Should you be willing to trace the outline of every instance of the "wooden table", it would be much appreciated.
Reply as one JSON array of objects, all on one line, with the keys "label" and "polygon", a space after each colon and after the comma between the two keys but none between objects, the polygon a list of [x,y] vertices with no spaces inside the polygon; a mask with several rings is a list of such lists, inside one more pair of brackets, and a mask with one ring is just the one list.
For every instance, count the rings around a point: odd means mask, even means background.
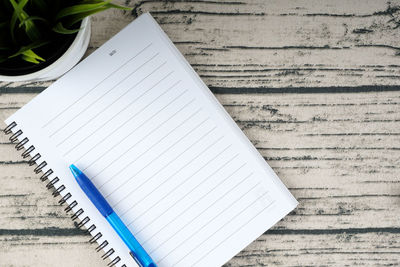
[{"label": "wooden table", "polygon": [[[93,33],[88,55],[142,12],[150,11],[166,32],[294,195],[300,203],[298,208],[231,260],[226,266],[356,266],[387,266],[400,264],[400,91],[400,1],[323,1],[319,0],[279,1],[230,0],[226,1],[122,1],[135,8],[132,13],[113,10],[93,17]],[[75,228],[69,217],[46,190],[33,171],[20,156],[4,135],[0,135],[0,266],[106,266],[83,233]],[[47,87],[51,82],[26,84],[0,83],[0,116],[1,122]]]}]

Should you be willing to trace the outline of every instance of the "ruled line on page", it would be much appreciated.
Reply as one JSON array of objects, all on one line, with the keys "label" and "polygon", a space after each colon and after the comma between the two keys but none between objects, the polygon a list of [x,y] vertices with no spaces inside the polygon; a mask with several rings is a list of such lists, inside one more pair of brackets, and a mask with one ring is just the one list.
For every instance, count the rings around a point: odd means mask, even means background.
[{"label": "ruled line on page", "polygon": [[[119,100],[127,94],[134,88],[137,86],[135,86],[128,89],[111,103],[109,104],[104,108],[100,111],[95,114],[92,118],[90,118],[74,131],[55,146],[58,147],[62,144],[77,132],[81,130],[90,122],[94,120],[95,119],[106,110],[111,107]],[[140,98],[136,98],[128,104],[121,110],[118,112],[105,123],[94,131],[92,132],[95,132],[113,119],[122,112],[128,108],[135,102]],[[174,72],[172,71],[171,71],[152,86],[151,86],[149,90],[153,89],[155,87],[168,77]]]},{"label": "ruled line on page", "polygon": [[[137,130],[141,128],[144,124],[148,123],[152,119],[158,115],[177,100],[187,92],[188,90],[186,89],[160,109],[149,118],[142,123],[138,126],[126,136],[123,138],[119,139],[119,142],[113,145],[113,146],[98,157],[86,167],[85,166],[84,171],[94,164],[103,157],[110,151],[127,139],[130,136]],[[144,136],[143,138],[138,141],[126,151],[123,153],[119,154],[119,157],[110,162],[107,166],[102,169],[96,174],[92,176],[92,180],[93,179],[114,163],[126,153],[130,151],[133,147],[148,137],[149,136]],[[160,95],[150,103],[149,102],[148,106],[155,102],[158,99],[164,95],[167,91]],[[164,123],[168,121],[168,119],[160,125],[158,125],[152,130],[154,131],[161,127]],[[125,123],[121,124],[120,128],[121,127],[124,126],[126,122],[130,121],[133,118],[129,118]]]},{"label": "ruled line on page", "polygon": [[[238,198],[237,198],[229,204],[230,205],[218,213],[211,219],[209,220],[198,229],[181,242],[172,249],[165,255],[160,259],[157,262],[158,265],[161,262],[168,256],[185,243],[195,235],[207,226],[209,226],[212,222],[214,220],[220,216],[228,210],[235,204],[241,200],[243,198],[250,192],[260,184],[260,181],[244,193]],[[242,209],[239,213],[234,216],[235,217],[246,210],[247,208],[246,206],[246,209]],[[149,252],[150,254],[157,250],[153,250]],[[228,222],[232,221],[231,218]],[[248,206],[250,206],[254,203],[252,203]]]},{"label": "ruled line on page", "polygon": [[[135,230],[135,234],[137,234],[148,226],[152,224],[153,222],[166,213],[180,201],[183,199],[195,190],[199,186],[206,181],[212,177],[222,169],[236,158],[239,154],[236,154],[236,155],[223,164],[216,170],[211,174],[209,175],[197,185],[176,201],[173,203],[159,215],[155,218],[146,224],[146,226],[139,230]],[[148,209],[143,212],[139,215],[136,216],[138,217],[131,222],[132,224],[142,217],[145,214],[149,212],[155,206],[160,203],[167,197],[173,193],[174,191],[185,183],[197,173],[197,172],[190,176],[181,184],[180,184],[171,190],[160,199]]]},{"label": "ruled line on page", "polygon": [[118,71],[132,60],[138,56],[153,44],[151,43],[145,47],[141,50],[135,55],[129,59],[112,72],[99,82],[93,87],[72,103],[60,112],[47,122],[41,126],[42,129],[46,127],[63,113],[69,109],[95,89],[107,79],[117,72]]},{"label": "ruled line on page", "polygon": [[[169,87],[161,94],[159,95],[149,103],[124,122],[117,127],[118,128],[122,127],[122,126],[130,121],[137,116],[144,110],[149,106],[159,99],[159,98],[167,93],[174,87],[179,83],[182,81],[180,80],[179,80]],[[123,111],[122,110],[119,112],[111,118],[101,125],[95,130],[93,130],[90,134],[85,137],[66,152],[65,152],[63,156],[67,155],[94,134],[98,132],[98,130],[105,126],[108,123],[119,114]],[[77,159],[73,162],[77,162],[82,159],[85,155],[91,151],[100,143],[104,141],[109,137],[115,133],[111,131],[111,133],[98,142],[93,146]],[[127,106],[130,106],[135,103],[140,99],[146,94],[152,90],[156,86],[152,86],[130,102]],[[83,170],[85,171],[88,167]],[[136,87],[137,83],[136,85],[133,87]],[[169,75],[165,76],[168,77]]]},{"label": "ruled line on page", "polygon": [[272,206],[275,202],[275,200],[272,200],[270,204],[265,207],[259,212],[252,217],[245,223],[241,225],[233,231],[232,232],[231,234],[221,241],[215,246],[211,249],[204,255],[200,257],[197,261],[192,264],[193,265],[194,265],[201,261],[204,257],[217,248],[222,244],[225,242],[235,234],[242,229],[247,225],[253,220],[266,210]]},{"label": "ruled line on page", "polygon": [[[198,215],[194,217],[182,227],[169,236],[172,237],[191,223],[207,210],[211,208],[213,206],[230,193],[240,185],[249,179],[253,173],[251,173],[237,183],[231,188],[227,189],[225,193],[221,195],[213,202],[201,211]],[[164,225],[164,226],[160,228],[154,233],[152,235],[142,242],[142,246],[146,244],[162,231],[176,220],[180,218],[183,214],[190,210],[195,205],[200,202],[203,198],[214,191],[217,187],[218,186],[216,186],[206,194],[200,198],[194,203],[189,206],[175,217],[175,218]],[[224,179],[224,181],[231,177],[231,175]],[[160,242],[160,247],[163,243],[165,242],[161,243]],[[140,234],[140,231],[137,233]]]},{"label": "ruled line on page", "polygon": [[[145,180],[131,192],[128,194],[132,194],[132,193],[137,191],[138,190],[145,184],[168,166],[173,162],[174,162],[181,156],[188,151],[195,145],[216,129],[216,126],[214,126],[214,127],[204,134],[198,139],[181,152],[174,158],[171,160],[157,171],[157,172],[152,175],[146,180]],[[154,187],[152,191],[148,193],[149,195],[153,193],[153,192],[158,189]],[[117,206],[122,200],[114,204],[113,208]],[[160,186],[164,184],[167,180],[165,180]]]},{"label": "ruled line on page", "polygon": [[[201,111],[201,107],[195,111],[195,112],[191,114],[183,121],[169,132],[156,142],[154,143],[148,148],[136,157],[135,159],[124,165],[124,167],[117,172],[117,173],[110,177],[109,181],[113,180],[119,174],[122,172],[142,156],[146,153],[153,148],[163,140],[169,136],[169,135],[188,121]],[[118,156],[113,162],[117,161],[118,159],[127,153],[139,143],[141,142],[149,136],[145,136],[137,142],[126,151]],[[149,164],[144,166],[140,171],[136,172],[135,176],[136,175],[141,172],[144,168],[151,164],[151,160]],[[160,127],[162,126],[158,125],[152,132],[156,131]],[[102,171],[106,169],[109,166],[106,166]],[[199,126],[206,121],[203,121]],[[105,196],[108,197],[109,195]],[[169,120],[168,118],[167,121]]]},{"label": "ruled line on page", "polygon": [[[173,238],[177,234],[188,226],[201,216],[206,211],[214,205],[220,200],[223,198],[221,197],[220,197],[210,205],[206,208],[204,209],[183,226],[176,231],[172,234],[166,239],[158,244],[157,247],[153,248],[150,252],[151,253],[158,250],[161,247],[167,242]],[[258,185],[256,184],[255,186],[238,198],[232,202],[231,203],[228,207],[223,210],[224,211],[228,209],[242,198],[249,192]],[[225,193],[224,196],[230,193],[233,189],[253,175],[253,173],[251,173],[248,175],[243,179],[233,188]],[[219,216],[217,215],[211,220],[213,220]],[[143,244],[147,242],[146,240]]]},{"label": "ruled line on page", "polygon": [[[187,133],[180,138],[166,149],[164,151],[157,155],[158,156],[150,161],[137,172],[131,177],[135,177],[135,176],[146,168],[156,160],[166,153],[168,151],[173,147],[175,146],[181,141],[193,132],[199,127],[206,122],[209,118],[204,119],[201,123],[197,125]],[[116,206],[130,195],[130,193],[128,193],[121,199],[118,202],[114,203],[113,207],[115,207]]]},{"label": "ruled line on page", "polygon": [[[155,191],[162,186],[172,177],[173,177],[185,168],[204,153],[206,151],[209,149],[221,140],[225,136],[221,136],[209,145],[186,163],[184,164],[164,181],[164,182],[156,187],[154,187],[152,191],[139,200],[132,206],[125,211],[121,213],[121,216],[125,215],[128,212],[139,203],[145,199],[149,196]],[[148,181],[165,168],[168,164],[162,167],[156,174],[154,174],[146,180],[145,179],[144,183]],[[130,192],[132,195],[137,190],[135,189]]]},{"label": "ruled line on page", "polygon": [[[184,256],[172,265],[175,265],[182,261],[185,258],[192,252],[206,242],[217,233],[226,226],[233,221],[236,217],[240,216],[243,212],[248,211],[250,207],[254,205],[255,203],[268,194],[268,192],[265,192],[265,193],[257,198],[248,205],[243,209],[238,212],[232,219],[228,220],[221,226],[211,234],[208,237],[198,244],[193,248]],[[256,184],[257,185],[261,184],[260,183],[260,182]]]},{"label": "ruled line on page", "polygon": [[[78,162],[80,160],[97,147],[98,144],[103,142],[116,132],[114,131],[113,131],[98,142],[89,149],[84,152],[81,156],[74,161],[74,162]],[[117,127],[118,128],[122,127],[125,124],[132,120],[148,107],[152,104],[154,103],[154,101],[150,103],[149,103],[137,112],[127,120]],[[74,149],[79,146],[82,142],[86,140],[91,136],[97,132],[98,131],[93,131],[90,135],[86,136],[83,141],[82,141],[73,147],[72,149]],[[171,89],[181,82],[181,80],[179,80],[168,88],[164,93],[166,93]],[[120,139],[119,143],[118,143],[114,145],[118,145],[124,141],[129,135],[124,138],[125,139]],[[139,98],[141,97],[150,90],[145,91]],[[108,153],[112,148],[111,148],[105,152],[103,153]],[[87,167],[82,170],[84,171],[90,167]],[[162,96],[163,95],[159,95],[156,100]],[[141,126],[139,126],[134,129],[137,129]],[[131,134],[133,133],[132,131]],[[66,155],[65,153],[64,156]],[[96,160],[98,159],[97,157]]]},{"label": "ruled line on page", "polygon": [[[115,174],[105,183],[103,185],[115,178],[116,176],[122,172],[146,153],[153,148],[163,140],[169,136],[170,134],[183,125],[191,119],[202,110],[201,109],[200,107],[199,109],[190,115],[183,121],[160,139],[152,145],[146,150],[140,154],[133,160],[128,163],[120,170]],[[161,153],[157,155],[157,157],[151,160],[138,171],[133,175],[131,177],[133,178],[146,168],[148,166],[165,153],[172,147],[175,145],[200,126],[210,118],[207,118],[197,125],[191,130],[186,134],[179,139],[168,148],[166,149]],[[110,194],[105,197],[109,197],[112,193],[110,193]],[[145,137],[141,140],[143,140],[147,137]],[[130,179],[126,180],[129,181]]]},{"label": "ruled line on page", "polygon": [[[159,124],[157,128],[161,127],[162,125],[166,123],[178,114],[187,107],[194,102],[195,99],[193,99],[187,103],[177,111],[168,118],[163,122],[160,124]],[[116,176],[119,172],[116,174],[115,174],[103,183],[103,184],[99,186],[99,189],[109,182],[112,178]],[[132,146],[134,146],[139,143],[145,138],[148,136],[145,136],[145,137],[138,141]],[[108,149],[108,152],[112,150],[115,146],[115,144],[113,148]],[[148,122],[150,120],[148,119],[144,122]],[[150,131],[153,133],[154,131],[155,130]],[[140,126],[136,127],[139,128]],[[143,122],[142,126],[144,124]],[[117,143],[116,145],[118,145]]]},{"label": "ruled line on page", "polygon": [[[129,226],[139,219],[140,217],[149,211],[155,206],[165,199],[168,196],[179,187],[186,182],[191,178],[198,173],[211,162],[217,158],[221,155],[231,147],[231,143],[230,145],[226,146],[223,150],[218,153],[194,172],[190,176],[186,177],[186,179],[184,183],[180,184],[166,194],[162,197],[157,200],[156,203],[155,203],[144,212],[142,214],[138,215],[135,219],[128,223],[128,227]],[[131,209],[135,207],[138,203],[136,203],[130,208],[128,209]],[[229,161],[222,165],[223,166],[224,166],[231,161],[229,159]],[[222,168],[221,166],[218,170]],[[171,178],[172,176],[168,177]]]},{"label": "ruled line on page", "polygon": [[[48,136],[51,138],[61,130],[82,114],[87,110],[94,104],[104,97],[106,95],[111,92],[119,85],[139,70],[146,64],[159,55],[159,53],[157,53],[137,68],[134,70],[124,78],[114,85],[99,97],[95,100],[89,104],[87,104],[85,108],[77,114],[74,116],[60,127]],[[140,83],[151,75],[157,70],[167,63],[168,62],[164,62],[154,70],[135,85],[135,86]],[[131,87],[129,90],[132,89]]]},{"label": "ruled line on page", "polygon": [[[156,218],[149,222],[143,227],[135,232],[136,236],[137,235],[145,229],[156,221],[156,220],[167,212],[178,203],[181,201],[195,190],[200,186],[207,181],[222,169],[236,158],[239,154],[236,154],[234,157],[229,160],[213,173],[208,176],[198,184],[191,189],[191,190],[187,192],[181,197],[177,200],[165,210]],[[218,185],[222,183],[238,172],[238,171],[246,165],[246,163],[244,163],[236,169],[229,175],[224,178],[223,182],[221,182],[216,186],[212,189],[208,191],[205,195],[201,196],[198,201],[199,201],[214,190]],[[173,192],[177,187],[172,190]],[[176,216],[175,219],[177,218]]]}]

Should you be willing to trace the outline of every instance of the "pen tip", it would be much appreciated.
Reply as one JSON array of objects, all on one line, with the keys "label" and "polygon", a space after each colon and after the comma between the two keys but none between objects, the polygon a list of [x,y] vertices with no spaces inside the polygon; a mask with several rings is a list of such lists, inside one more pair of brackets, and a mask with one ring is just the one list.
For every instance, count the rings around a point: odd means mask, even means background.
[{"label": "pen tip", "polygon": [[75,177],[80,175],[82,172],[73,164],[72,163],[69,167],[69,169],[70,169],[72,173]]}]

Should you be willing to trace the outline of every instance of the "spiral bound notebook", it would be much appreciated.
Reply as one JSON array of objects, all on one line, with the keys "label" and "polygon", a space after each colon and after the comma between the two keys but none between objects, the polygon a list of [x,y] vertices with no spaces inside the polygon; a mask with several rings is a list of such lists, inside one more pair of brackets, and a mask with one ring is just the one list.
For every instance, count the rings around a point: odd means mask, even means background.
[{"label": "spiral bound notebook", "polygon": [[30,157],[29,163],[36,166],[35,170],[53,191],[53,195],[60,195],[60,202],[77,222],[76,226],[86,228],[92,236],[90,242],[99,242],[98,251],[104,250],[103,258],[110,258],[109,265],[124,266],[137,266],[127,248],[114,231],[79,188],[68,168],[69,164],[74,163],[87,174],[147,251],[159,266],[220,266],[238,253],[292,210],[297,202],[161,29],[149,13],[138,18],[55,83],[5,121],[9,127],[5,129],[18,150],[25,148],[24,157]]}]

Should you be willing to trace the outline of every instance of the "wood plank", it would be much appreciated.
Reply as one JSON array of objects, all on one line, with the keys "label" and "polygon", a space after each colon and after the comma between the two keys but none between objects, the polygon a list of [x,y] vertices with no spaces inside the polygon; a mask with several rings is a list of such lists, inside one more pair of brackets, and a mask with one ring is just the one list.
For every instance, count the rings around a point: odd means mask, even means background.
[{"label": "wood plank", "polygon": [[[366,266],[399,266],[399,233],[384,232],[380,233],[351,233],[315,234],[300,233],[293,235],[282,235],[271,231],[271,233],[263,235],[225,265],[226,267],[247,266],[353,266],[361,265]],[[29,235],[18,236],[8,235],[0,237],[0,253],[2,266],[89,266],[105,266],[99,254],[95,252],[95,245],[91,245],[85,242],[86,236],[51,236]],[[33,255],[27,258],[26,255]]]},{"label": "wood plank", "polygon": [[[92,52],[141,13],[149,10],[222,103],[230,114],[300,202],[297,209],[229,262],[226,266],[356,266],[400,266],[399,247],[399,211],[400,185],[397,168],[400,162],[400,134],[398,125],[400,120],[400,98],[398,94],[400,77],[398,34],[400,22],[400,1],[366,0],[346,1],[289,0],[277,1],[248,0],[210,1],[129,1],[117,0],[135,8],[133,12],[110,11],[93,16],[93,32],[88,54]],[[0,266],[102,266],[103,262],[88,241],[88,237],[75,228],[70,218],[47,191],[32,170],[14,149],[6,137],[0,133]],[[52,83],[50,82],[32,83],[0,83],[0,130],[6,126],[1,122]]]},{"label": "wood plank", "polygon": [[[364,180],[358,181],[351,176],[343,179],[323,171],[319,173],[306,173],[301,169],[293,172],[279,171],[278,174],[286,184],[290,184],[290,180],[308,179],[307,183],[297,183],[289,188],[301,204],[296,209],[275,227],[286,230],[287,235],[291,230],[340,229],[367,228],[371,227],[377,229],[398,226],[398,216],[399,208],[397,204],[400,198],[398,182],[384,180],[376,184]],[[32,175],[32,169],[27,169],[25,174],[21,173],[21,166],[13,166],[5,167],[1,166],[0,170],[7,173],[19,171],[18,176],[8,176],[2,177],[0,184],[2,188],[0,211],[0,222],[3,228],[10,229],[39,229],[51,227],[58,227],[72,229],[74,225],[69,221],[71,214],[66,215],[62,207],[58,206],[57,201],[46,190],[39,180],[37,176]],[[322,183],[317,179],[323,175],[329,180],[336,180],[336,184],[328,183]],[[18,177],[24,175],[27,177]],[[377,216],[380,220],[376,220]]]},{"label": "wood plank", "polygon": [[[276,226],[280,229],[291,230],[336,229],[396,227],[399,219],[393,214],[399,214],[400,210],[398,205],[400,186],[396,167],[400,160],[400,134],[398,124],[400,118],[399,95],[393,91],[388,93],[328,94],[294,94],[234,95],[222,94],[217,97],[264,157],[301,203],[296,210]],[[32,168],[28,167],[3,134],[0,139],[0,171],[3,177],[0,186],[6,189],[0,212],[4,219],[0,221],[4,225],[8,224],[11,229],[49,227],[57,225],[67,217],[60,208],[54,209],[56,203],[46,194],[42,184],[38,181],[39,175],[32,175]],[[10,113],[30,99],[31,94],[13,94],[13,103],[7,104],[7,98],[0,100],[4,113]],[[30,217],[30,224],[26,226],[26,217]],[[17,203],[18,208],[10,207],[11,203]],[[376,216],[383,220],[375,220]]]},{"label": "wood plank", "polygon": [[88,237],[85,235],[62,236],[38,235],[29,235],[0,235],[1,248],[0,252],[1,266],[80,266],[84,267],[91,266],[104,266],[110,261],[105,261],[100,257],[105,252],[95,252],[97,245],[87,243]]},{"label": "wood plank", "polygon": [[[109,11],[93,16],[93,32],[88,55],[131,21],[139,14],[150,11],[175,44],[214,92],[222,93],[241,92],[308,92],[317,91],[398,90],[400,74],[398,36],[398,27],[400,23],[400,1],[387,2],[382,0],[376,1],[335,1],[334,5],[329,1],[260,1],[195,1],[185,2],[145,1],[141,2],[127,1],[134,8],[134,12]],[[0,83],[0,92],[38,92],[49,86],[50,82],[40,83]],[[121,0],[115,2],[125,3]]]},{"label": "wood plank", "polygon": [[292,235],[274,235],[273,233],[261,236],[258,240],[254,242],[233,259],[226,266],[230,267],[237,266],[340,266],[356,266],[360,265],[369,266],[384,266],[399,265],[398,237],[399,233],[365,233],[344,233],[331,234],[311,235],[299,233],[296,237]]}]

